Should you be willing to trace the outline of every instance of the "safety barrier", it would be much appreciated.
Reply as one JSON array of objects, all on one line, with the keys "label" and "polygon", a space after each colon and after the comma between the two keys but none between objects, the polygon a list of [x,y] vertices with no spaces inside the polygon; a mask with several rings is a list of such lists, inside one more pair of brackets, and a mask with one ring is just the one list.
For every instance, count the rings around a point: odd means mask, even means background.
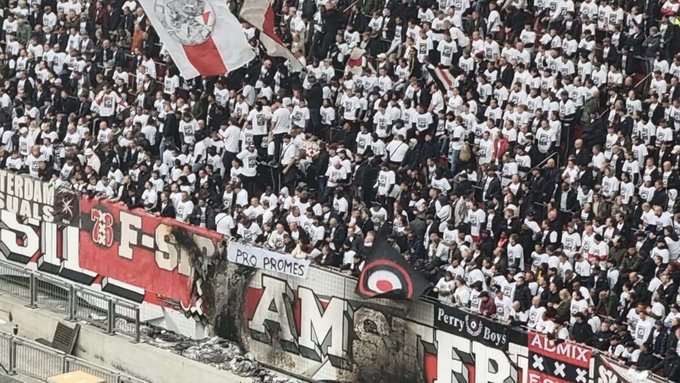
[{"label": "safety barrier", "polygon": [[11,342],[9,337],[3,336],[0,332],[0,350],[5,350],[0,353],[0,371],[3,371],[3,367],[6,370],[10,364],[10,344]]},{"label": "safety barrier", "polygon": [[32,276],[26,273],[24,269],[5,262],[0,262],[0,293],[5,293],[26,300],[32,300],[31,290],[32,292]]},{"label": "safety barrier", "polygon": [[79,286],[33,271],[15,266],[0,260],[0,292],[22,299],[32,308],[42,307],[62,314],[70,320],[85,322],[101,329],[109,334],[120,333],[132,337],[134,342],[139,342],[141,334],[140,309],[138,305],[126,302],[100,292],[95,291]]},{"label": "safety barrier", "polygon": [[66,284],[62,281],[43,275],[37,274],[33,274],[32,283],[32,288],[31,293],[33,297],[33,306],[48,308],[49,310],[61,313],[68,316],[70,312],[71,300],[72,296],[70,293],[70,285]]},{"label": "safety barrier", "polygon": [[45,380],[50,377],[62,373],[64,364],[63,357],[58,351],[43,347],[28,340],[17,338],[10,338],[10,347],[14,348],[13,356],[8,369],[11,373],[21,373],[38,379]]},{"label": "safety barrier", "polygon": [[107,383],[147,383],[144,381],[121,373],[66,354],[30,340],[2,332],[0,332],[0,362],[9,375],[21,374],[41,380],[45,380],[52,376],[74,371],[82,371],[101,378]]},{"label": "safety barrier", "polygon": [[111,334],[113,330],[112,325],[113,321],[112,316],[108,313],[113,313],[112,307],[113,300],[108,297],[104,294],[88,290],[79,286],[74,291],[74,301],[72,315],[76,321],[83,321],[89,324],[100,328]]},{"label": "safety barrier", "polygon": [[112,310],[113,324],[112,332],[125,334],[139,341],[140,321],[140,311],[137,305],[126,303],[128,302],[116,301]]}]

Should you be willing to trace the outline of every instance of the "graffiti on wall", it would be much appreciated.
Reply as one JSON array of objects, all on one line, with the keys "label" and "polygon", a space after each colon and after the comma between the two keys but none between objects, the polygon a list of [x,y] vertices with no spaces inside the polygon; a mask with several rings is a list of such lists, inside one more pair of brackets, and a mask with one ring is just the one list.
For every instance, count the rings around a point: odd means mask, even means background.
[{"label": "graffiti on wall", "polygon": [[[242,340],[256,356],[273,365],[318,380],[362,381],[373,382],[389,381],[439,383],[473,382],[478,383],[496,382],[511,383],[522,383],[523,365],[526,366],[526,351],[513,354],[502,347],[497,347],[481,338],[472,338],[433,326],[432,315],[424,322],[368,304],[364,300],[330,294],[317,284],[308,285],[258,271],[253,277],[246,291],[243,326],[247,334]],[[476,318],[468,317],[468,325],[481,324]],[[424,308],[429,307],[434,315],[435,304],[420,303]],[[325,278],[345,278],[329,273]],[[502,330],[504,334],[509,341],[511,331]]]}]

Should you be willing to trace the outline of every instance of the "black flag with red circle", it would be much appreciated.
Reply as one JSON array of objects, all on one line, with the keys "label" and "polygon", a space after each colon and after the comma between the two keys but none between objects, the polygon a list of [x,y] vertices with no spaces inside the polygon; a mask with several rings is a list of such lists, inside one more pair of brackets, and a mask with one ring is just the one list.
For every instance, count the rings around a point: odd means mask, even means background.
[{"label": "black flag with red circle", "polygon": [[394,247],[390,246],[385,240],[379,240],[373,246],[372,252],[365,261],[357,286],[357,293],[364,298],[383,298],[399,300],[417,300],[430,286],[429,281],[412,267]]}]

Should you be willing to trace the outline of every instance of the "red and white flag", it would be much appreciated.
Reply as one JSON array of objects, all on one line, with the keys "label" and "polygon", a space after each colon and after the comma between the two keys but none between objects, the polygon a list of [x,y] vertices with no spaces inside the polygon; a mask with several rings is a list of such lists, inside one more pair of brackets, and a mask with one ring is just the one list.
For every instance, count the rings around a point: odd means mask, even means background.
[{"label": "red and white flag", "polygon": [[435,82],[440,90],[445,93],[449,91],[454,84],[455,78],[449,70],[445,68],[441,67],[436,67],[432,65],[427,66],[427,70],[432,77]]},{"label": "red and white flag", "polygon": [[275,20],[275,13],[270,0],[245,0],[239,13],[240,18],[244,20],[260,31],[260,40],[265,48],[269,56],[276,57],[281,57],[289,60],[291,67],[295,70],[301,70],[303,65],[287,47],[286,48],[279,36],[274,32]]},{"label": "red and white flag", "polygon": [[246,39],[239,22],[231,13],[223,0],[140,0],[141,5],[144,9],[164,46],[169,52],[181,75],[186,79],[202,76],[210,76],[221,75],[245,65],[254,58],[255,54]]}]

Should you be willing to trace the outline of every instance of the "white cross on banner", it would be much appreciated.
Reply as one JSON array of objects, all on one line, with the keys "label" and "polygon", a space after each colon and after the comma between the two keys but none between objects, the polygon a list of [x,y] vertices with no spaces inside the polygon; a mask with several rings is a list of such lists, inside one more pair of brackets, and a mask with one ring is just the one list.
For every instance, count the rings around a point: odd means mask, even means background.
[{"label": "white cross on banner", "polygon": [[587,378],[586,377],[587,371],[583,369],[579,368],[576,369],[577,375],[576,382],[585,383],[587,382]]},{"label": "white cross on banner", "polygon": [[533,363],[533,368],[535,369],[539,369],[540,371],[544,371],[543,360],[543,358],[537,355],[533,355],[534,362]]},{"label": "white cross on banner", "polygon": [[564,370],[566,366],[564,363],[561,363],[556,361],[555,364],[555,370],[554,372],[555,376],[562,376],[563,378],[565,377],[565,373]]}]

